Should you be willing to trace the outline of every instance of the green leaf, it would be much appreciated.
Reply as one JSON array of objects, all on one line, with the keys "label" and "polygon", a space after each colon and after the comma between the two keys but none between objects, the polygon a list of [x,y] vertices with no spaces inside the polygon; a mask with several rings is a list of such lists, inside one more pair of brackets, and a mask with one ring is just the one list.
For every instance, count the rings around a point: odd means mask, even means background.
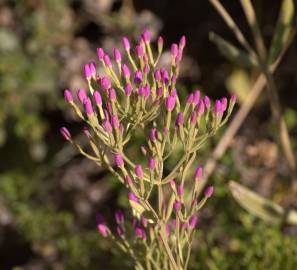
[{"label": "green leaf", "polygon": [[268,62],[268,64],[271,64],[276,61],[277,58],[283,49],[287,42],[292,28],[292,23],[294,15],[294,4],[293,0],[283,0],[282,3],[279,15],[278,21],[271,45],[269,53]]},{"label": "green leaf", "polygon": [[277,204],[272,201],[265,198],[256,193],[240,184],[230,180],[229,184],[229,188],[235,200],[246,210],[252,214],[271,224],[275,224],[279,223],[283,221],[287,222],[289,224],[297,224],[297,212],[292,210],[287,213],[284,208]]},{"label": "green leaf", "polygon": [[215,43],[222,55],[232,62],[236,64],[240,65],[244,67],[253,67],[257,66],[257,62],[255,58],[251,56],[244,51],[239,49],[232,44],[213,32],[211,32],[209,37],[211,41]]}]

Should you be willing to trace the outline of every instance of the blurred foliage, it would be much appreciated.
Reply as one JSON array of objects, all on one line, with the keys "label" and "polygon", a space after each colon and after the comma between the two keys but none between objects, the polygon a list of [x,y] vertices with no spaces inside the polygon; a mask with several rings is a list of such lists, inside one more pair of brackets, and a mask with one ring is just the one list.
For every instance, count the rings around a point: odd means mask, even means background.
[{"label": "blurred foliage", "polygon": [[[26,1],[6,0],[0,2],[0,227],[0,269],[7,269],[40,269],[131,269],[130,262],[114,251],[111,244],[105,241],[96,233],[95,214],[99,209],[111,217],[114,208],[127,205],[126,191],[101,172],[89,170],[90,165],[81,163],[81,159],[62,144],[57,131],[59,126],[65,121],[76,127],[71,115],[61,113],[62,89],[81,81],[81,62],[89,60],[88,49],[103,44],[110,48],[119,42],[119,36],[124,33],[133,37],[147,25],[153,27],[155,36],[163,26],[162,33],[168,42],[185,33],[189,38],[183,78],[183,84],[179,88],[192,90],[194,81],[214,97],[235,90],[244,101],[250,83],[245,73],[224,62],[206,40],[209,30],[223,25],[206,1],[187,1],[181,5],[185,11],[180,24],[176,25],[176,15],[180,8],[178,1],[173,1],[168,4],[157,1],[134,1],[134,9],[131,1],[98,0],[94,1],[60,0],[30,0]],[[227,187],[228,179],[238,179],[240,174],[231,149],[223,158],[212,180],[216,186],[216,195],[200,219],[200,231],[191,262],[191,269],[287,269],[297,269],[297,245],[296,232],[291,235],[281,226],[270,227],[244,212],[232,199]],[[296,134],[296,108],[290,108],[285,114],[291,133]],[[201,164],[218,140],[214,139],[201,153],[197,161]],[[90,203],[82,205],[91,209],[83,219],[76,207],[79,201]],[[282,88],[293,87],[289,71],[291,66],[286,66],[287,77],[282,82]],[[272,4],[266,12],[268,18],[274,18],[270,13],[278,10],[278,5]],[[64,155],[60,160],[53,154],[59,151]],[[262,101],[263,110],[267,111],[269,106]],[[135,158],[140,158],[140,152],[135,150]],[[268,129],[267,138],[275,131]],[[256,141],[258,131],[251,139]],[[237,11],[238,6],[229,4]],[[101,189],[98,194],[93,189]],[[265,112],[260,116],[265,119]],[[226,81],[227,89],[223,88]]]}]

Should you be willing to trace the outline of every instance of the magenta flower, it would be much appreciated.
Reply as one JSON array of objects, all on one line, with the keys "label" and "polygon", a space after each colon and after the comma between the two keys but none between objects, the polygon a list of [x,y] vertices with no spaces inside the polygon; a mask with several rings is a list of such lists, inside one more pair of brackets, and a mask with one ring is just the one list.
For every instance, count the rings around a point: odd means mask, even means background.
[{"label": "magenta flower", "polygon": [[162,77],[161,78],[161,73],[159,69],[158,69],[154,71],[154,78],[156,81],[160,81]]},{"label": "magenta flower", "polygon": [[143,56],[145,53],[144,49],[142,45],[137,45],[135,51],[136,49],[136,54],[138,58],[144,57]]},{"label": "magenta flower", "polygon": [[186,37],[183,35],[180,40],[179,45],[179,46],[182,50],[185,46],[186,44]]},{"label": "magenta flower", "polygon": [[130,74],[131,74],[129,69],[127,65],[125,64],[124,63],[121,67],[121,68],[123,75],[126,79],[130,78]]},{"label": "magenta flower", "polygon": [[112,132],[112,127],[111,123],[107,120],[105,120],[102,124],[102,126],[107,133],[111,134]]},{"label": "magenta flower", "polygon": [[139,200],[137,196],[132,192],[129,192],[128,194],[128,198],[130,201],[139,202]]},{"label": "magenta flower", "polygon": [[77,91],[77,95],[79,100],[83,105],[85,99],[87,99],[87,95],[85,89],[80,89]]},{"label": "magenta flower", "polygon": [[121,53],[119,49],[115,48],[113,50],[113,55],[116,62],[120,63],[122,59]]},{"label": "magenta flower", "polygon": [[212,186],[208,186],[204,194],[205,196],[205,197],[209,198],[213,195],[214,189],[214,187]]},{"label": "magenta flower", "polygon": [[118,236],[121,237],[124,235],[124,230],[123,226],[118,225],[116,229]]},{"label": "magenta flower", "polygon": [[116,92],[114,88],[109,88],[108,92],[108,96],[111,101],[115,101],[116,99]]},{"label": "magenta flower", "polygon": [[203,101],[204,101],[205,106],[208,110],[209,109],[211,104],[210,105],[210,100],[208,96],[205,96]]},{"label": "magenta flower", "polygon": [[179,112],[177,115],[175,123],[175,126],[178,127],[182,125],[183,125],[184,121],[184,117],[183,112]]},{"label": "magenta flower", "polygon": [[192,104],[194,100],[194,95],[192,92],[187,98],[187,102],[188,104]]},{"label": "magenta flower", "polygon": [[200,115],[204,113],[205,111],[205,106],[203,100],[200,100],[199,104],[198,105],[198,112]]},{"label": "magenta flower", "polygon": [[97,48],[97,55],[99,60],[102,61],[103,61],[104,57],[105,54],[103,49],[101,48]]},{"label": "magenta flower", "polygon": [[144,173],[141,165],[139,164],[137,165],[136,165],[135,169],[135,173],[138,178],[142,179],[144,177]]},{"label": "magenta flower", "polygon": [[112,63],[109,56],[106,54],[104,56],[104,61],[105,65],[109,68],[112,68]]},{"label": "magenta flower", "polygon": [[178,197],[183,197],[184,193],[184,189],[183,185],[179,185],[177,188],[177,194],[180,196]]},{"label": "magenta flower", "polygon": [[125,178],[126,183],[129,185],[133,184],[132,183],[132,179],[128,174]]},{"label": "magenta flower", "polygon": [[175,201],[173,206],[175,211],[180,211],[181,209],[182,204],[181,203],[181,202],[177,200]]},{"label": "magenta flower", "polygon": [[226,97],[222,97],[224,98],[221,98],[220,102],[221,101],[222,108],[221,109],[223,113],[227,108],[228,102],[228,101]]},{"label": "magenta flower", "polygon": [[71,103],[69,102],[73,102],[73,96],[71,91],[67,89],[65,89],[64,92],[64,97],[66,101],[66,102]]},{"label": "magenta flower", "polygon": [[102,98],[99,92],[100,91],[96,91],[96,89],[93,94],[93,97],[95,101],[96,105],[101,106],[102,104]]},{"label": "magenta flower", "polygon": [[71,134],[67,128],[66,127],[62,127],[61,129],[60,127],[60,132],[61,134],[64,138],[65,139],[69,141],[70,139],[71,141]]},{"label": "magenta flower", "polygon": [[157,95],[158,97],[162,97],[163,95],[164,90],[163,87],[158,87],[157,90]]},{"label": "magenta flower", "polygon": [[84,107],[85,111],[88,116],[93,115],[94,112],[93,109],[91,101],[89,98],[86,98],[84,101]]},{"label": "magenta flower", "polygon": [[124,166],[124,161],[122,155],[120,153],[116,153],[114,157],[115,163],[118,168],[119,166],[119,168]]},{"label": "magenta flower", "polygon": [[97,227],[99,232],[102,236],[106,238],[106,236],[107,238],[109,234],[109,230],[106,225],[101,223],[102,224],[98,224]]},{"label": "magenta flower", "polygon": [[154,158],[150,158],[148,162],[148,166],[151,171],[153,171],[156,167],[156,162]]},{"label": "magenta flower", "polygon": [[109,78],[105,76],[101,78],[100,82],[101,86],[104,90],[108,90],[111,86],[111,82]]},{"label": "magenta flower", "polygon": [[222,104],[220,100],[216,100],[215,103],[214,108],[213,110],[216,115],[218,115],[222,114],[223,110],[222,112]]},{"label": "magenta flower", "polygon": [[86,79],[89,80],[91,79],[92,75],[89,64],[85,64],[84,67],[84,74]]},{"label": "magenta flower", "polygon": [[195,229],[198,223],[198,217],[195,213],[190,219],[189,222],[189,226],[191,229]]},{"label": "magenta flower", "polygon": [[116,129],[120,128],[120,122],[117,116],[118,115],[113,115],[111,118],[111,122],[113,127]]},{"label": "magenta flower", "polygon": [[142,35],[142,38],[145,43],[149,43],[151,39],[151,32],[147,30],[145,30]]},{"label": "magenta flower", "polygon": [[146,239],[146,234],[144,229],[138,226],[135,228],[135,233],[136,237],[141,238],[144,240]]},{"label": "magenta flower", "polygon": [[124,223],[124,214],[121,210],[117,210],[115,213],[116,224],[117,223],[119,225]]},{"label": "magenta flower", "polygon": [[150,138],[152,142],[155,142],[157,139],[157,129],[156,128],[152,128],[150,134]]},{"label": "magenta flower", "polygon": [[130,50],[130,43],[127,37],[123,37],[122,42],[122,44],[125,50],[128,51]]},{"label": "magenta flower", "polygon": [[134,82],[137,84],[141,83],[142,79],[142,72],[139,70],[138,69],[135,73],[134,78]]},{"label": "magenta flower", "polygon": [[174,43],[171,45],[171,52],[170,50],[172,58],[174,58],[175,59],[178,54],[178,49],[179,51],[178,46],[178,45]]},{"label": "magenta flower", "polygon": [[197,180],[201,178],[203,174],[203,168],[200,166],[198,166],[195,171],[195,179]]},{"label": "magenta flower", "polygon": [[169,111],[172,111],[174,109],[176,101],[176,97],[174,96],[170,95],[166,97],[165,102],[166,109]]},{"label": "magenta flower", "polygon": [[200,100],[200,95],[201,95],[199,90],[195,90],[194,93],[193,102],[195,105],[199,105],[198,104]]},{"label": "magenta flower", "polygon": [[126,96],[130,96],[132,92],[132,86],[129,82],[125,87],[124,91],[125,89],[125,94]]},{"label": "magenta flower", "polygon": [[193,111],[191,114],[191,119],[190,117],[191,124],[194,124],[195,125],[197,121],[197,115],[196,111]]}]

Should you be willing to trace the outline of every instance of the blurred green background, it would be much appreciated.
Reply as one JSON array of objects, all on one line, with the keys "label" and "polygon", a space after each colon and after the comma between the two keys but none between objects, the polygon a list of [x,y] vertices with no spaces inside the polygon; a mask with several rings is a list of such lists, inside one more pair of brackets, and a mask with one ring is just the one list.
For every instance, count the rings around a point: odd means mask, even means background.
[{"label": "blurred green background", "polygon": [[[96,229],[95,213],[100,211],[111,217],[115,208],[125,206],[126,191],[107,174],[90,161],[84,159],[69,145],[63,141],[58,131],[60,126],[67,124],[83,143],[79,136],[81,125],[67,107],[63,99],[63,88],[75,89],[86,86],[83,76],[82,67],[85,62],[96,61],[96,47],[102,46],[111,52],[112,48],[119,45],[121,36],[126,35],[136,39],[145,28],[149,28],[156,37],[159,33],[164,37],[166,49],[184,33],[188,38],[180,81],[182,91],[190,91],[199,86],[212,99],[235,91],[243,103],[255,77],[255,73],[231,64],[222,57],[207,36],[211,30],[234,42],[233,37],[218,15],[207,1],[183,0],[134,0],[1,0],[0,8],[0,269],[132,269],[129,259],[111,249],[110,244],[99,236]],[[210,179],[216,187],[216,195],[202,212],[198,233],[191,262],[191,269],[209,269],[213,270],[234,269],[297,269],[297,227],[284,225],[269,225],[245,212],[231,197],[227,184],[231,178],[288,207],[297,207],[297,197],[284,196],[288,185],[288,170],[283,156],[273,139],[276,130],[271,118],[269,103],[265,93],[259,100]],[[275,77],[296,154],[297,134],[297,45],[295,40],[287,53]],[[272,37],[281,1],[256,0],[255,4],[265,39],[269,41]],[[250,35],[240,6],[237,1],[222,1],[248,36]],[[219,135],[208,144],[199,157],[199,162],[203,163],[218,141]]]}]

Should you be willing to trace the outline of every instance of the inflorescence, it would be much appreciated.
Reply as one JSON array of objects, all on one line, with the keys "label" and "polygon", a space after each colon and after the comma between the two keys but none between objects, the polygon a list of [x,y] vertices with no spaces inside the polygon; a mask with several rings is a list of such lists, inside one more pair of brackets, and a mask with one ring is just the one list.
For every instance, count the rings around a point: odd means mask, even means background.
[{"label": "inflorescence", "polygon": [[[61,134],[77,148],[79,152],[108,170],[129,189],[128,197],[133,213],[132,222],[126,222],[122,211],[115,212],[115,230],[111,230],[100,215],[97,219],[98,229],[102,236],[114,240],[117,245],[134,259],[136,269],[152,268],[157,269],[187,269],[193,236],[198,220],[197,213],[214,191],[212,186],[207,187],[203,196],[199,196],[201,192],[200,182],[203,171],[202,166],[197,166],[193,177],[189,177],[197,152],[205,141],[214,134],[228,119],[236,101],[234,95],[229,100],[225,97],[212,102],[198,90],[190,93],[185,101],[180,100],[176,84],[186,41],[184,35],[177,44],[172,44],[170,49],[171,63],[169,70],[158,65],[163,49],[163,37],[158,37],[156,49],[151,42],[151,33],[145,30],[134,50],[125,36],[122,41],[125,57],[117,47],[113,49],[111,58],[101,47],[97,49],[98,59],[104,70],[104,74],[98,74],[95,62],[90,62],[84,66],[84,74],[88,84],[88,90],[82,89],[77,90],[77,102],[69,89],[64,91],[65,100],[69,103],[79,118],[89,126],[83,129],[93,153],[87,153],[73,138],[66,126],[61,128]],[[143,136],[147,138],[140,150],[146,162],[135,163],[127,154],[127,149],[135,134],[139,130],[143,132]],[[182,149],[182,155],[176,162],[176,148]],[[166,167],[167,160],[175,160],[175,165],[170,168]],[[186,189],[186,181],[190,188]]]}]

